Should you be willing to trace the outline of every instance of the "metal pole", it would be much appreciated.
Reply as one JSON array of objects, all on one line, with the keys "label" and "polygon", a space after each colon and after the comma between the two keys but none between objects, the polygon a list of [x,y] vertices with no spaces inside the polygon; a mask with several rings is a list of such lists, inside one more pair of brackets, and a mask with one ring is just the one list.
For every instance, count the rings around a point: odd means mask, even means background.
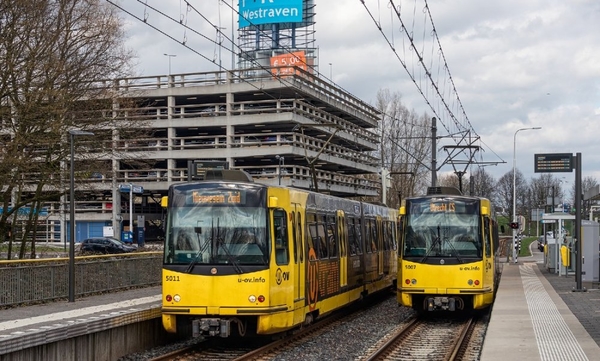
[{"label": "metal pole", "polygon": [[[518,131],[529,130],[534,130],[541,129],[541,127],[531,127],[529,128],[522,128],[515,131],[513,139],[513,216],[512,218],[513,222],[517,222],[516,215],[516,139]],[[512,234],[512,250],[514,264],[518,262],[517,256],[516,245],[516,229],[513,229]]]},{"label": "metal pole", "polygon": [[436,147],[437,147],[436,143],[437,131],[436,123],[436,119],[434,116],[432,119],[432,124],[431,129],[432,133],[431,137],[432,149],[431,172],[431,186],[435,188],[437,181],[436,170],[437,166]]},{"label": "metal pole", "polygon": [[586,291],[586,287],[582,287],[582,237],[581,233],[582,221],[582,172],[582,157],[581,153],[576,153],[575,166],[575,213],[575,225],[574,238],[577,242],[576,249],[576,289],[573,291]]},{"label": "metal pole", "polygon": [[69,130],[70,142],[70,220],[69,218],[70,226],[69,255],[68,272],[68,302],[75,302],[75,251],[74,253],[75,245],[75,210],[74,193],[75,195],[74,186],[74,179],[75,175],[74,170],[74,137],[78,135],[94,135],[94,133],[80,130]]},{"label": "metal pole", "polygon": [[133,184],[129,183],[130,192],[129,193],[130,197],[129,198],[129,231],[131,238],[130,240],[132,244],[133,242]]},{"label": "metal pole", "polygon": [[276,159],[278,159],[278,184],[281,185],[281,176],[282,172],[281,168],[283,163],[284,163],[284,157],[279,155],[276,155]]},{"label": "metal pole", "polygon": [[70,226],[69,255],[69,273],[68,302],[75,302],[75,276],[74,267],[75,269],[74,260],[75,226],[74,195],[74,134],[70,132],[70,220],[69,218]]}]

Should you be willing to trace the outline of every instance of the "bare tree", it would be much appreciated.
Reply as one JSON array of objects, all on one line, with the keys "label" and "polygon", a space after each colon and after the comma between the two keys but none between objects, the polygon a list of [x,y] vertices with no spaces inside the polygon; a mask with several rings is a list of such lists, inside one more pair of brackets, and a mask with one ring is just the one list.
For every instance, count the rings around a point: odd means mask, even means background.
[{"label": "bare tree", "polygon": [[493,176],[486,172],[485,168],[481,167],[475,170],[470,177],[469,188],[474,190],[472,195],[483,197],[491,200],[495,203],[495,197],[496,181]]},{"label": "bare tree", "polygon": [[391,176],[391,188],[388,194],[387,205],[397,206],[397,196],[404,197],[423,192],[427,185],[426,181],[429,170],[423,160],[430,157],[431,152],[429,119],[427,115],[419,116],[413,111],[409,111],[402,103],[400,93],[392,93],[387,89],[378,91],[376,106],[384,115],[379,125],[379,131],[381,140],[379,154],[381,161],[381,167],[389,169]]},{"label": "bare tree", "polygon": [[[527,212],[524,206],[524,196],[527,192],[527,183],[523,175],[520,170],[516,169],[514,180],[517,187],[513,188],[513,174],[512,170],[506,173],[498,180],[496,190],[496,196],[495,198],[499,206],[503,207],[506,210],[510,211],[509,215],[512,216],[513,212],[513,199],[515,199],[516,210],[515,215],[526,215]],[[516,198],[513,198],[513,190],[516,189]]]},{"label": "bare tree", "polygon": [[[582,179],[582,183],[581,187],[583,196],[589,190],[597,186],[598,186],[598,182],[596,178],[591,176],[587,176]],[[592,200],[584,202],[581,199],[580,204],[582,204],[582,216],[589,214],[592,205],[595,205],[598,201]],[[575,200],[576,189],[575,188],[576,184],[573,182],[570,192],[570,199],[571,208],[577,209],[577,203]]]},{"label": "bare tree", "polygon": [[[0,139],[2,152],[0,162],[0,182],[3,199],[3,211],[0,217],[0,237],[5,238],[11,220],[16,222],[18,215],[31,225],[36,222],[42,204],[66,193],[66,161],[70,153],[68,131],[75,128],[92,131],[96,134],[93,140],[78,142],[78,159],[88,154],[87,161],[78,163],[76,178],[87,177],[92,170],[111,162],[95,162],[113,151],[111,146],[114,134],[134,129],[133,125],[122,120],[112,112],[114,100],[118,95],[106,80],[129,75],[132,55],[124,46],[123,23],[115,9],[98,0],[5,0],[0,3],[0,60],[3,65],[0,75]],[[22,239],[18,257],[24,257],[26,236]],[[35,245],[32,240],[31,257],[35,257]]]}]

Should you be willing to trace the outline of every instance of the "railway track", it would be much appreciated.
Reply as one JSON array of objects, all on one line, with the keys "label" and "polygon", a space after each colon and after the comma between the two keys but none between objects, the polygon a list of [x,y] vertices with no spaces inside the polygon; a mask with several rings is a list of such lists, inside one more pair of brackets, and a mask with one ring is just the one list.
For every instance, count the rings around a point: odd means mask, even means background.
[{"label": "railway track", "polygon": [[374,346],[369,355],[361,359],[366,361],[387,360],[409,360],[413,361],[420,360],[435,360],[446,361],[463,360],[469,353],[469,343],[477,322],[477,318],[459,319],[439,319],[419,318],[415,317],[400,325],[396,331],[391,333],[388,338],[382,340]]},{"label": "railway track", "polygon": [[[226,340],[220,340],[216,343],[211,339],[192,346],[186,346],[171,352],[151,359],[150,361],[158,361],[173,360],[186,361],[197,360],[201,361],[205,360],[228,361],[273,360],[277,359],[278,355],[326,332],[333,330],[339,325],[344,322],[349,322],[358,317],[370,307],[362,308],[358,307],[351,307],[334,313],[314,324],[289,333],[278,340],[266,343],[268,341],[263,341],[259,344],[255,343],[251,344],[246,340],[238,340],[234,342]],[[373,302],[380,302],[384,299],[378,299]],[[226,346],[218,346],[219,342]]]}]

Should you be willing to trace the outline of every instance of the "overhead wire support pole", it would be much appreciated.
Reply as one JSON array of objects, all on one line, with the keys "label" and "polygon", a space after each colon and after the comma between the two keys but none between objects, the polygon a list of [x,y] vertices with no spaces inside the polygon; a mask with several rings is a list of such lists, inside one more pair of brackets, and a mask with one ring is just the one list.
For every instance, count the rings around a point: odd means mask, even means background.
[{"label": "overhead wire support pole", "polygon": [[436,142],[437,132],[437,127],[436,118],[432,116],[432,120],[431,133],[432,131],[431,140],[432,147],[431,176],[431,186],[435,188],[437,181],[436,171],[437,167],[437,146]]},{"label": "overhead wire support pole", "polygon": [[[331,124],[317,124],[303,125],[299,124],[294,127],[292,131],[301,130],[302,136],[302,140],[304,148],[305,158],[310,169],[312,181],[315,192],[319,193],[318,186],[318,180],[316,174],[315,164],[319,157],[325,149],[331,140],[340,129],[342,129],[342,126],[338,124],[333,123]],[[312,160],[309,160],[307,151],[305,139],[304,128],[315,128],[318,127],[332,127],[337,129],[331,134],[327,140],[319,150]]]}]

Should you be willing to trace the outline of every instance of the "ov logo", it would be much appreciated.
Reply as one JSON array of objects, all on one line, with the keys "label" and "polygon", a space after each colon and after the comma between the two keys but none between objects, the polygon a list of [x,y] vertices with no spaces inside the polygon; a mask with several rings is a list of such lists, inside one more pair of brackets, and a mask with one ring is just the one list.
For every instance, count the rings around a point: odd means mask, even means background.
[{"label": "ov logo", "polygon": [[288,271],[284,272],[279,268],[276,271],[276,281],[277,285],[279,285],[283,282],[281,281],[285,281],[289,280],[289,273]]}]

